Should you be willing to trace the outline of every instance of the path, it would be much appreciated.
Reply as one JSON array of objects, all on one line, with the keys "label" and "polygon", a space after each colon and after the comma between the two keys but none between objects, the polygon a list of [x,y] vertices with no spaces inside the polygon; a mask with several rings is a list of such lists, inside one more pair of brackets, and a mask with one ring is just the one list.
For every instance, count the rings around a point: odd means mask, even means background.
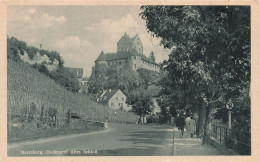
[{"label": "path", "polygon": [[173,141],[173,130],[170,126],[164,125],[146,125],[124,124],[113,124],[109,123],[109,130],[102,132],[55,138],[45,139],[34,142],[29,142],[21,144],[16,144],[8,145],[8,156],[51,156],[55,155],[60,156],[66,155],[81,156],[130,156],[162,156],[185,155],[218,155],[221,153],[209,146],[202,146],[195,138],[191,139],[186,135],[180,138],[178,132],[175,132]]}]

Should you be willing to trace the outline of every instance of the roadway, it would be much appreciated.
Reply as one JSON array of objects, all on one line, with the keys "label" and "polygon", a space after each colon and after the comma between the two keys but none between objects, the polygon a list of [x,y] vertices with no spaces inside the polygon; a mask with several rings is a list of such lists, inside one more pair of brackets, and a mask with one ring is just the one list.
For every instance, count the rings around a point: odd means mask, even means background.
[{"label": "roadway", "polygon": [[8,145],[8,156],[62,156],[66,155],[79,156],[162,156],[185,155],[219,155],[220,152],[210,146],[202,146],[200,141],[195,138],[189,138],[187,135],[181,136],[178,131],[173,134],[173,129],[167,125],[146,125],[124,124],[109,123],[109,128],[104,131],[77,135],[63,136],[55,137],[34,141]]}]

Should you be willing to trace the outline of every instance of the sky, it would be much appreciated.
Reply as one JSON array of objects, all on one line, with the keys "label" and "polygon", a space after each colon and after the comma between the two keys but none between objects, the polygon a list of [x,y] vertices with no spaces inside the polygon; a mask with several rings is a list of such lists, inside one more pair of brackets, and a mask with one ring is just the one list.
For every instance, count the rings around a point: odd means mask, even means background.
[{"label": "sky", "polygon": [[59,52],[64,61],[64,66],[69,67],[84,68],[84,76],[91,76],[91,70],[95,63],[94,62],[102,51],[105,53],[116,52],[118,40],[127,32],[132,37],[138,34],[143,44],[144,55],[149,56],[150,51],[154,51],[157,64],[168,58],[169,50],[160,46],[160,39],[152,37],[147,31],[144,20],[139,16],[140,10],[140,6],[8,6],[7,11],[7,33],[9,37],[15,37],[20,40],[24,41],[29,45],[37,47],[41,44],[43,49],[52,50]]}]

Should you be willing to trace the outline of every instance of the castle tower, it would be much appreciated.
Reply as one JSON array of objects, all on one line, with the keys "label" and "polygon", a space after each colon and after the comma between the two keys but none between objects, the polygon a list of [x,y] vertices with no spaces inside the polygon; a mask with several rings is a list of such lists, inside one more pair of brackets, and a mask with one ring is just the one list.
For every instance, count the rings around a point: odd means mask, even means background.
[{"label": "castle tower", "polygon": [[142,54],[143,54],[143,48],[142,43],[138,35],[138,33],[135,37],[131,38],[129,36],[127,33],[125,33],[118,42],[117,45],[117,52],[136,52]]},{"label": "castle tower", "polygon": [[137,51],[138,53],[143,54],[143,46],[138,34],[137,33],[133,39],[132,37],[133,46],[133,50]]}]

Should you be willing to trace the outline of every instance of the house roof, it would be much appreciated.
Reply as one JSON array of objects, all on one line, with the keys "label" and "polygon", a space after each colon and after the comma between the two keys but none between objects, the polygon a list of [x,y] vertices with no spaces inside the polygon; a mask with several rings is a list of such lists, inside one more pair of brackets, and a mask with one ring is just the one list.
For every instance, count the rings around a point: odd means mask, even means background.
[{"label": "house roof", "polygon": [[73,74],[78,78],[82,78],[83,76],[83,68],[77,68],[65,67],[66,70]]},{"label": "house roof", "polygon": [[103,93],[98,99],[98,102],[100,102],[104,103],[109,101],[115,94],[118,90],[119,89],[115,90],[108,90]]},{"label": "house roof", "polygon": [[152,64],[159,65],[156,62],[148,58],[144,55],[136,52],[126,52],[120,51],[122,52],[112,53],[105,53],[107,54],[101,53],[99,56],[96,60],[97,61],[111,61],[115,60],[128,59],[128,57],[133,56],[140,56],[142,60],[146,61]]}]

